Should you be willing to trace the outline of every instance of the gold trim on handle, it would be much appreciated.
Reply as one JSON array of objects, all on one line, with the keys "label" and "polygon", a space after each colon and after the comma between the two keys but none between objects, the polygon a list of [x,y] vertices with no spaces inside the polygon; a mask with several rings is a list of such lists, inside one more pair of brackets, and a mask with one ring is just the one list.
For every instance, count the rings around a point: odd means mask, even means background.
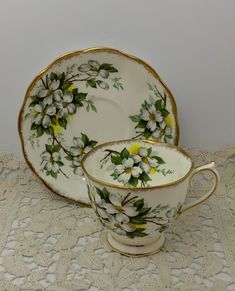
[{"label": "gold trim on handle", "polygon": [[[190,178],[189,183],[191,183],[191,181],[194,176],[195,175],[201,172],[207,171],[211,172],[214,176],[215,179],[213,187],[210,191],[211,191],[209,195],[207,194],[206,194],[204,199],[200,200],[200,199],[190,206],[185,205],[185,208],[179,213],[178,217],[182,214],[191,209],[208,200],[216,190],[217,190],[219,181],[219,177],[215,170],[214,170],[210,168],[205,168],[207,169],[201,169],[194,173]],[[201,198],[203,198],[202,196]]]}]

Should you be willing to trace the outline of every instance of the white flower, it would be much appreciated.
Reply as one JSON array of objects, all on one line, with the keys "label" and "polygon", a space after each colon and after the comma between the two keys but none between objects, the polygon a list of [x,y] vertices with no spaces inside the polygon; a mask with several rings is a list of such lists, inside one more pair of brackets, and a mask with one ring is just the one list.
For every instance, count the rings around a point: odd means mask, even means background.
[{"label": "white flower", "polygon": [[74,145],[70,147],[70,151],[73,156],[78,156],[80,161],[81,161],[81,159],[85,152],[84,153],[85,148],[86,148],[88,152],[90,148],[91,147],[85,147],[85,145],[82,139],[78,137],[74,137],[73,139],[73,143]]},{"label": "white flower", "polygon": [[73,99],[73,94],[69,92],[63,94],[62,91],[58,94],[56,94],[56,96],[54,98],[56,102],[56,106],[59,110],[58,114],[60,118],[66,117],[69,114],[73,114],[76,112],[76,108],[75,104],[72,103]]},{"label": "white flower", "polygon": [[76,155],[75,158],[74,156],[72,162],[73,170],[74,174],[81,176],[83,176],[83,170],[82,172],[80,161],[81,163],[82,156],[77,157]]},{"label": "white flower", "polygon": [[41,156],[42,157],[42,161],[43,167],[47,169],[48,171],[52,171],[56,173],[57,172],[59,171],[59,165],[56,163],[61,160],[60,154],[57,152],[55,152],[51,154],[48,152],[43,152]]},{"label": "white flower", "polygon": [[133,160],[134,158],[135,163],[141,163],[139,164],[141,168],[144,172],[148,174],[150,172],[151,168],[156,168],[158,165],[158,163],[155,158],[154,160],[152,157],[157,155],[157,153],[153,153],[155,152],[149,154],[147,149],[145,148],[140,148],[139,150],[139,154],[137,155],[132,156]]},{"label": "white flower", "polygon": [[143,109],[142,107],[141,111],[140,116],[143,120],[147,121],[147,128],[148,128],[152,131],[154,131],[155,130],[157,126],[156,122],[162,122],[163,118],[164,117],[160,114],[162,113],[158,111],[157,112],[155,107],[152,103],[151,105],[149,105],[147,109]]},{"label": "white flower", "polygon": [[122,164],[116,166],[114,171],[119,175],[118,180],[119,182],[123,182],[125,185],[130,180],[131,176],[136,177],[136,178],[140,176],[142,172],[142,169],[138,167],[134,166],[134,160],[131,158],[127,158],[129,159],[123,159]]},{"label": "white flower", "polygon": [[169,143],[171,140],[172,139],[168,136],[171,136],[172,132],[172,129],[169,125],[168,127],[164,121],[159,124],[160,128],[156,128],[152,135],[153,138],[155,138],[160,141]]},{"label": "white flower", "polygon": [[[104,69],[100,69],[100,63],[94,60],[89,60],[87,64],[83,64],[78,67],[78,70],[81,72],[83,72],[92,77],[95,77],[100,76],[104,79],[107,79],[109,77],[109,73],[108,71]],[[104,88],[99,84],[101,88],[105,89]],[[104,82],[104,83],[108,85],[108,84]]]},{"label": "white flower", "polygon": [[97,84],[103,89],[106,90],[110,89],[109,88],[109,86],[107,82],[101,81]]},{"label": "white flower", "polygon": [[58,96],[56,95],[61,93],[63,92],[59,89],[58,89],[60,85],[60,81],[58,80],[54,80],[48,85],[48,89],[43,89],[39,90],[38,94],[36,95],[40,98],[43,98],[43,103],[46,105],[51,105],[53,102],[53,97]]},{"label": "white flower", "polygon": [[123,199],[120,194],[110,194],[109,199],[111,203],[107,203],[97,195],[95,197],[95,203],[97,207],[97,211],[99,215],[102,219],[105,219],[105,225],[109,226],[110,227],[115,228],[115,227],[119,229],[120,234],[125,234],[120,230],[124,230],[126,232],[131,232],[135,230],[135,229],[130,223],[130,217],[134,217],[139,214],[135,207],[122,204]]},{"label": "white flower", "polygon": [[35,115],[33,118],[33,122],[38,125],[42,124],[43,127],[46,128],[50,126],[51,122],[51,117],[55,115],[56,111],[56,109],[54,105],[48,105],[46,106],[42,103],[40,103],[35,105],[34,110],[36,114]]}]

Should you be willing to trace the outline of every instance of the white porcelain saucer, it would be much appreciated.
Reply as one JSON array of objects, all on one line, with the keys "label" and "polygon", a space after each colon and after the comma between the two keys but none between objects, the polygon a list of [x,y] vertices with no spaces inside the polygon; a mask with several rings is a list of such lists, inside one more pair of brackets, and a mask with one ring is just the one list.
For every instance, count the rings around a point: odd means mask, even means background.
[{"label": "white porcelain saucer", "polygon": [[84,154],[98,143],[113,140],[132,138],[154,139],[178,145],[179,133],[176,104],[170,91],[162,81],[157,73],[149,65],[137,58],[111,48],[93,48],[70,53],[58,58],[39,74],[31,83],[27,91],[19,116],[18,126],[24,155],[29,165],[36,175],[53,191],[58,194],[85,204],[90,204],[87,193],[86,185],[80,165],[80,161]]}]

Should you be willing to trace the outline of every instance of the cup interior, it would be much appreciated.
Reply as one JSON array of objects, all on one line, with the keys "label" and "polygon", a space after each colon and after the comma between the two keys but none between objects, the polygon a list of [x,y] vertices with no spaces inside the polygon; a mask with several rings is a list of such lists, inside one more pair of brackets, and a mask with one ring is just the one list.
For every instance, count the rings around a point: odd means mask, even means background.
[{"label": "cup interior", "polygon": [[98,146],[97,146],[84,157],[82,161],[82,166],[85,173],[90,179],[95,180],[102,183],[120,187],[156,187],[177,182],[184,178],[191,170],[193,166],[192,160],[190,158],[183,150],[178,147],[172,145],[161,143],[156,143],[149,141],[131,140],[106,143]]}]

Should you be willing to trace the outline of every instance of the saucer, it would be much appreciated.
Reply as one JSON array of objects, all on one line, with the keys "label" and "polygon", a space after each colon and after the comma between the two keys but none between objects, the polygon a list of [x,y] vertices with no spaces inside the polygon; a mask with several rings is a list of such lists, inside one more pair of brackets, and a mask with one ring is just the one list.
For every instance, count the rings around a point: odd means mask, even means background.
[{"label": "saucer", "polygon": [[24,101],[19,116],[18,127],[24,155],[27,162],[32,170],[44,183],[49,189],[58,194],[85,204],[90,204],[87,193],[85,179],[80,164],[82,157],[97,144],[106,141],[131,138],[139,138],[156,140],[173,144],[178,144],[179,134],[176,105],[172,94],[160,78],[156,71],[143,61],[137,58],[115,49],[107,48],[93,48],[66,54],[60,57],[53,62],[34,78],[26,92]]}]

